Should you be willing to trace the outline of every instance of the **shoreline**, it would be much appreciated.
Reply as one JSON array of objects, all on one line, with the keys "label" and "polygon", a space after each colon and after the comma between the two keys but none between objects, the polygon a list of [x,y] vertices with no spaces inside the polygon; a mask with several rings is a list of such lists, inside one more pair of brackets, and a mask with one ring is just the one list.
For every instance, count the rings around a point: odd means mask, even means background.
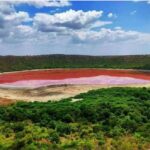
[{"label": "shoreline", "polygon": [[121,87],[131,87],[140,88],[144,87],[148,88],[150,87],[150,83],[148,84],[136,84],[118,85],[60,85],[53,87],[55,86],[50,86],[34,89],[4,89],[0,88],[0,99],[8,99],[15,102],[20,101],[32,102],[36,101],[41,102],[54,101],[59,101],[63,99],[73,97],[81,93],[85,93],[91,90],[94,90],[104,88]]},{"label": "shoreline", "polygon": [[55,70],[84,70],[88,69],[95,70],[113,70],[124,71],[122,70],[129,71],[135,71],[144,72],[148,72],[149,74],[150,70],[138,69],[119,69],[115,68],[117,69],[111,68],[50,68],[48,69],[38,69],[24,70],[12,71],[4,72],[0,72],[0,75],[3,74],[20,73],[23,72],[34,71],[32,72],[37,71],[42,71],[46,70],[44,71]]}]

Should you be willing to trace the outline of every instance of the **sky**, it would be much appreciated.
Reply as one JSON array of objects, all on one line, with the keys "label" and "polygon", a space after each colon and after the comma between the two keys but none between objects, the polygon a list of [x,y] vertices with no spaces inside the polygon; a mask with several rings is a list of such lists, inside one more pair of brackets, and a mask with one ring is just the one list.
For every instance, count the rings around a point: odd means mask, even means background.
[{"label": "sky", "polygon": [[51,0],[0,0],[0,55],[32,55],[55,54],[68,54],[91,55],[98,55],[102,56],[107,55],[131,55],[150,54],[150,1],[134,1],[87,1]]}]

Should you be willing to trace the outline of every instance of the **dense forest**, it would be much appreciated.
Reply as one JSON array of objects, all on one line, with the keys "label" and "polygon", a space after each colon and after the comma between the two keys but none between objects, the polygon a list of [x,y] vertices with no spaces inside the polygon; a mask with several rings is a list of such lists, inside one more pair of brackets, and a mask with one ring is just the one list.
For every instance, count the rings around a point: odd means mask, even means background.
[{"label": "dense forest", "polygon": [[0,106],[0,149],[3,150],[62,150],[125,150],[146,150],[150,149],[150,88],[109,88],[107,89],[102,89],[90,91],[86,93],[78,95],[72,98],[65,99],[58,102],[52,102],[50,101],[45,103],[39,102],[20,102],[7,106]]},{"label": "dense forest", "polygon": [[136,56],[89,56],[71,55],[43,55],[39,56],[0,56],[0,72],[15,71],[19,70],[38,69],[58,68],[110,68],[129,69],[144,69],[149,70],[150,68],[150,55]]}]

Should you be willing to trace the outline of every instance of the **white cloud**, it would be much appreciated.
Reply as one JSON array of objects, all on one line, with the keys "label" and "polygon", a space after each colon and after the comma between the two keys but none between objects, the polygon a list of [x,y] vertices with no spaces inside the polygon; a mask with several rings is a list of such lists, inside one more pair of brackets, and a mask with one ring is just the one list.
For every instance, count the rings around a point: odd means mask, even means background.
[{"label": "white cloud", "polygon": [[68,0],[1,0],[0,3],[5,3],[15,5],[25,4],[32,5],[36,7],[40,7],[38,8],[43,7],[60,7],[69,6],[70,4]]},{"label": "white cloud", "polygon": [[112,12],[111,14],[110,12],[108,15],[108,18],[112,18],[113,16]]},{"label": "white cloud", "polygon": [[117,15],[112,13],[110,13],[106,16],[108,16],[108,18],[112,18],[116,19],[117,17]]},{"label": "white cloud", "polygon": [[5,3],[0,3],[0,39],[1,41],[5,40],[14,34],[14,30],[15,31],[18,29],[16,28],[19,24],[20,25],[23,23],[27,23],[31,21],[32,21],[32,20],[27,12],[22,11],[16,12],[13,6],[11,5],[9,5]]},{"label": "white cloud", "polygon": [[96,22],[96,25],[101,26],[106,24],[104,22],[100,22],[99,19],[102,15],[103,12],[101,11],[89,11],[85,12],[81,10],[77,11],[73,10],[68,10],[68,11],[60,13],[57,13],[53,15],[41,13],[36,14],[36,15],[34,18],[34,26],[38,28],[38,30],[39,30],[43,32],[51,32],[62,31],[68,29],[78,30],[84,28],[90,27],[91,25],[93,26]]},{"label": "white cloud", "polygon": [[112,24],[112,22],[110,21],[99,21],[101,20],[97,21],[96,22],[92,24],[90,28],[93,29],[93,28],[97,28],[108,25]]},{"label": "white cloud", "polygon": [[73,36],[73,40],[76,42],[80,43],[82,42],[86,42],[87,44],[90,43],[96,42],[101,43],[118,42],[123,41],[134,40],[139,38],[139,33],[134,31],[125,31],[121,29],[115,30],[108,29],[104,28],[103,28],[99,31],[78,31],[74,32]]},{"label": "white cloud", "polygon": [[[75,54],[96,55],[120,55],[127,54],[125,55],[136,54],[148,54],[150,51],[150,49],[147,48],[150,47],[150,34],[145,34],[137,32],[138,36],[137,38],[131,36],[129,40],[125,39],[119,41],[115,40],[112,42],[108,41],[112,39],[108,36],[107,38],[102,38],[100,40],[99,36],[97,37],[93,40],[93,37],[87,40],[87,36],[86,36],[85,40],[83,37],[83,42],[78,43],[72,42],[70,42],[71,39],[73,35],[65,36],[67,35],[59,35],[59,36],[54,33],[36,33],[35,39],[33,39],[34,37],[33,36],[23,41],[25,42],[8,43],[4,42],[0,44],[0,55],[4,54],[27,55],[49,54],[56,54],[60,53],[65,54]],[[89,32],[88,36],[90,36]]]},{"label": "white cloud", "polygon": [[5,15],[4,18],[5,21],[7,22],[11,22],[12,25],[12,22],[16,24],[18,24],[22,22],[27,22],[32,20],[29,16],[29,14],[27,12],[19,11],[20,12],[16,12],[9,15]]},{"label": "white cloud", "polygon": [[15,11],[15,10],[12,6],[7,4],[8,3],[2,3],[0,0],[0,13],[7,14],[9,14]]},{"label": "white cloud", "polygon": [[118,26],[113,29],[117,30],[121,30],[123,28],[119,26]]},{"label": "white cloud", "polygon": [[25,25],[18,25],[16,28],[15,33],[14,31],[14,36],[18,36],[20,39],[20,37],[23,38],[30,38],[28,37],[33,38],[33,35],[34,37],[36,33],[36,29],[35,31],[32,27]]},{"label": "white cloud", "polygon": [[[18,55],[33,54],[49,54],[54,53],[77,54],[99,54],[103,55],[108,54],[122,54],[139,53],[143,53],[147,51],[150,46],[150,34],[143,33],[135,31],[126,31],[120,27],[116,27],[113,29],[109,29],[104,26],[112,24],[114,23],[110,21],[103,21],[101,18],[104,11],[88,11],[84,12],[83,10],[69,10],[65,12],[51,14],[45,13],[36,13],[32,19],[28,13],[28,12],[19,11],[19,12],[16,11],[14,5],[19,5],[20,1],[17,3],[2,3],[0,0],[0,55],[5,54],[14,54]],[[48,6],[45,0],[35,3],[34,6],[39,7]],[[109,14],[110,18],[114,18],[115,14]],[[28,1],[30,5],[34,5],[30,2],[32,1]]]},{"label": "white cloud", "polygon": [[13,5],[9,5],[5,3],[1,3],[0,1],[0,23],[2,28],[2,25],[12,24],[10,25],[16,24],[20,24],[22,22],[27,22],[32,20],[29,15],[28,12],[21,11],[17,12],[16,12],[14,7]]}]

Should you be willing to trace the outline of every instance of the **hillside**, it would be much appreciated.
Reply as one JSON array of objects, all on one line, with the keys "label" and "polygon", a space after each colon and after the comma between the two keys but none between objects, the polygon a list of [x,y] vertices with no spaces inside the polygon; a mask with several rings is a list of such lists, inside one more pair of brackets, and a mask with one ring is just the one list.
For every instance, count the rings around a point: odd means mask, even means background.
[{"label": "hillside", "polygon": [[0,149],[4,150],[9,149],[14,150],[19,149],[21,150],[30,149],[34,150],[39,149],[47,150],[51,149],[56,150],[75,150],[73,149],[82,150],[92,150],[99,149],[104,150],[108,149],[115,150],[146,150],[150,148],[150,88],[109,88],[107,89],[102,89],[91,91],[87,93],[79,95],[73,98],[66,99],[58,102],[45,102],[47,103],[35,102],[29,103],[25,102],[21,102],[8,106],[0,106]]},{"label": "hillside", "polygon": [[150,55],[132,56],[90,56],[72,55],[43,55],[39,56],[0,56],[0,72],[15,71],[19,70],[38,69],[57,68],[107,68],[132,69],[142,69],[149,70],[150,68]]}]

